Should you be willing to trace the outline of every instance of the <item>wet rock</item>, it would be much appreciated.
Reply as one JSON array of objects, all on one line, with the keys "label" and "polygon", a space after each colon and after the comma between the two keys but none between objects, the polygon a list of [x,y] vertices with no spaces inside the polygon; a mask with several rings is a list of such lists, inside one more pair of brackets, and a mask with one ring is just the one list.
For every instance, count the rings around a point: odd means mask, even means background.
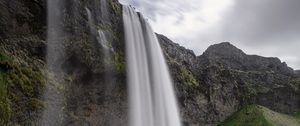
[{"label": "wet rock", "polygon": [[[277,58],[270,58],[253,55],[248,55],[228,42],[226,42],[210,46],[202,55],[195,58],[194,57],[193,53],[187,53],[191,51],[185,49],[162,36],[158,36],[162,44],[169,62],[171,73],[174,79],[181,109],[183,120],[192,125],[216,124],[220,121],[224,120],[234,112],[238,110],[241,106],[249,104],[258,104],[263,105],[280,112],[289,113],[299,110],[299,82],[294,77],[295,75],[292,69],[282,62]],[[183,77],[181,69],[183,68],[188,71],[195,80],[196,84],[192,85],[186,84],[188,77]]]}]

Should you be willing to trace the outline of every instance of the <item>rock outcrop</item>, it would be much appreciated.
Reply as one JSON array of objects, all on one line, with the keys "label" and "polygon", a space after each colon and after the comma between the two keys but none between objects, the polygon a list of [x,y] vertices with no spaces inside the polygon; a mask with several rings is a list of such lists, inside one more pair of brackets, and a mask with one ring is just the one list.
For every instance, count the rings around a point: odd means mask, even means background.
[{"label": "rock outcrop", "polygon": [[202,55],[195,58],[194,54],[191,51],[184,48],[171,42],[163,36],[159,35],[158,37],[162,44],[169,62],[170,68],[175,81],[177,93],[178,93],[182,115],[184,117],[184,121],[192,125],[199,125],[208,124],[213,125],[225,119],[241,107],[248,104],[257,104],[269,107],[273,110],[286,113],[290,113],[295,111],[299,111],[300,102],[299,85],[300,83],[299,78],[295,77],[294,71],[283,62],[282,62],[277,58],[270,58],[253,55],[248,55],[238,48],[227,42],[210,46]]},{"label": "rock outcrop", "polygon": [[298,76],[300,76],[300,70],[295,70],[295,74]]},{"label": "rock outcrop", "polygon": [[220,63],[223,67],[228,68],[247,71],[254,71],[252,70],[259,71],[273,71],[276,73],[280,73],[286,75],[291,75],[294,73],[292,69],[288,67],[286,63],[282,62],[277,58],[268,58],[255,55],[248,55],[246,54],[241,50],[232,45],[228,42],[223,42],[225,43],[222,43],[210,46],[203,54],[203,55],[199,57],[202,63],[207,64],[207,63],[213,65],[220,65]]}]

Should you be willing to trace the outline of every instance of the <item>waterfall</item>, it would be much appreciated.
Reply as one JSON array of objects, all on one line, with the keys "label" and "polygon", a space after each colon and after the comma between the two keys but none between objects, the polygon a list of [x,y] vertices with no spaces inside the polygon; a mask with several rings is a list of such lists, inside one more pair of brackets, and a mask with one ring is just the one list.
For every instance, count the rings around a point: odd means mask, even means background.
[{"label": "waterfall", "polygon": [[107,0],[100,0],[100,4],[101,14],[100,12],[101,16],[102,23],[109,23],[109,14],[107,6],[108,6]]},{"label": "waterfall", "polygon": [[94,26],[94,23],[92,18],[92,14],[90,10],[91,9],[89,9],[86,7],[85,7],[88,17],[89,29],[90,27],[90,31],[92,34],[94,30],[95,30],[93,26]]},{"label": "waterfall", "polygon": [[[107,37],[105,34],[106,31],[101,29],[97,29],[93,26],[95,26],[94,23],[92,16],[92,14],[90,10],[87,7],[85,8],[88,16],[88,21],[90,29],[90,32],[92,36],[96,36],[96,38],[98,42],[98,44],[104,49],[102,50],[106,56],[104,57],[110,57],[110,50],[112,53],[113,49],[113,48],[110,47],[109,44]],[[105,6],[101,4],[101,8],[103,6]],[[96,30],[97,32],[95,35]],[[101,9],[102,11],[102,8]],[[102,16],[102,13],[101,14]]]},{"label": "waterfall", "polygon": [[45,89],[43,96],[45,100],[46,105],[43,111],[41,119],[38,123],[43,126],[58,126],[63,125],[63,122],[65,115],[63,111],[64,101],[64,92],[60,90],[54,89],[52,84],[58,81],[57,87],[63,88],[62,82],[63,78],[63,74],[62,65],[64,58],[63,39],[64,34],[63,29],[60,23],[62,22],[63,16],[62,10],[64,5],[64,0],[47,0],[47,7],[48,11],[47,16],[48,16],[47,21],[47,53],[46,60],[48,72],[47,70],[46,75],[47,77]]},{"label": "waterfall", "polygon": [[131,7],[123,6],[123,15],[125,34],[126,45],[128,77],[130,113],[130,126],[180,126],[181,124],[177,107],[175,94],[173,89],[173,85],[169,73],[161,48],[157,39],[149,24],[145,20],[142,15],[137,13]]},{"label": "waterfall", "polygon": [[[114,50],[113,47],[109,44],[112,44],[108,41],[113,39],[111,37],[110,29],[101,28],[97,28],[95,24],[108,25],[112,25],[109,21],[110,16],[109,18],[107,7],[108,4],[107,4],[106,0],[101,0],[100,3],[101,1],[100,7],[101,13],[92,13],[92,11],[86,7],[86,9],[85,7],[87,13],[91,37],[96,41],[99,46],[99,52],[102,54],[98,54],[103,56],[102,59],[104,63],[104,67],[103,69],[104,73],[102,76],[104,77],[102,81],[103,83],[102,85],[104,89],[103,95],[108,99],[110,99],[112,94],[112,92],[116,85],[115,81],[116,81],[114,76],[113,73],[113,63],[112,65],[113,59]],[[100,120],[104,120],[106,121],[105,125],[110,126],[115,126],[119,123],[116,116],[108,114],[109,115],[103,115],[103,116]],[[114,109],[112,105],[106,105],[106,109],[110,110]],[[96,18],[97,17],[101,17],[101,21],[100,19],[97,23]],[[103,100],[104,104],[109,104],[109,102],[104,102]]]},{"label": "waterfall", "polygon": [[104,32],[104,30],[99,29],[98,32],[98,36],[99,34],[98,38],[98,42],[101,46],[102,44],[102,47],[106,50],[110,50],[109,44],[106,36]]}]

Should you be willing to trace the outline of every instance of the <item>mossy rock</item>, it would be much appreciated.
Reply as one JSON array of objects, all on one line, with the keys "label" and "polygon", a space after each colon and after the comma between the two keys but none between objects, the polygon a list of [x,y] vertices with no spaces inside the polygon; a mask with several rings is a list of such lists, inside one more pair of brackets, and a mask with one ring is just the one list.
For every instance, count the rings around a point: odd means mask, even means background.
[{"label": "mossy rock", "polygon": [[198,83],[193,74],[185,68],[183,67],[181,67],[181,75],[184,79],[186,81],[183,83],[187,86],[192,86],[190,87],[198,86]]},{"label": "mossy rock", "polygon": [[125,55],[123,53],[119,53],[118,52],[114,53],[113,57],[113,61],[114,67],[118,74],[119,73],[125,73],[126,69],[125,58],[124,60]]},{"label": "mossy rock", "polygon": [[[2,50],[0,53],[0,125],[6,125],[10,122],[14,122],[21,125],[26,122],[17,122],[22,120],[20,119],[16,120],[17,117],[26,118],[19,114],[26,114],[29,110],[33,110],[32,112],[38,109],[42,109],[42,102],[43,101],[39,100],[40,94],[39,92],[43,89],[44,85],[44,78],[42,72],[38,69],[34,68],[33,66],[29,66],[23,63],[22,59],[18,59],[18,58]],[[28,100],[31,101],[29,105],[27,102]]]},{"label": "mossy rock", "polygon": [[6,123],[10,119],[12,111],[11,108],[11,103],[9,99],[8,98],[8,94],[6,76],[4,72],[2,71],[0,71],[0,124],[2,124]]}]

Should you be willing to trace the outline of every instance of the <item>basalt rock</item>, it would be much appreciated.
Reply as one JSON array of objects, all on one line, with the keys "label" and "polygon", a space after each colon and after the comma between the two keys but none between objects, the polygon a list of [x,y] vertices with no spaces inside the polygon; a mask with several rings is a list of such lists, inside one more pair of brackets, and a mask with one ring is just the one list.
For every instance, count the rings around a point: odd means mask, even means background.
[{"label": "basalt rock", "polygon": [[295,74],[298,76],[300,76],[300,70],[295,70]]},{"label": "basalt rock", "polygon": [[248,71],[274,71],[275,73],[279,73],[287,75],[290,75],[294,74],[293,69],[289,68],[285,62],[281,62],[278,58],[268,58],[255,55],[248,55],[246,54],[241,50],[232,45],[228,42],[223,42],[225,43],[222,43],[210,46],[203,54],[203,55],[199,57],[199,60],[202,64],[221,65],[226,68]]},{"label": "basalt rock", "polygon": [[276,111],[286,113],[291,113],[299,110],[300,105],[299,92],[299,77],[295,77],[294,71],[283,62],[282,62],[277,58],[270,58],[253,55],[248,55],[228,42],[218,44],[210,46],[202,55],[195,58],[194,57],[193,53],[186,53],[191,52],[182,47],[171,42],[167,43],[167,39],[162,36],[158,36],[160,39],[169,61],[170,68],[175,81],[176,89],[179,97],[179,101],[183,118],[184,121],[191,125],[213,125],[225,119],[242,106],[250,104],[257,104],[266,106]]}]

